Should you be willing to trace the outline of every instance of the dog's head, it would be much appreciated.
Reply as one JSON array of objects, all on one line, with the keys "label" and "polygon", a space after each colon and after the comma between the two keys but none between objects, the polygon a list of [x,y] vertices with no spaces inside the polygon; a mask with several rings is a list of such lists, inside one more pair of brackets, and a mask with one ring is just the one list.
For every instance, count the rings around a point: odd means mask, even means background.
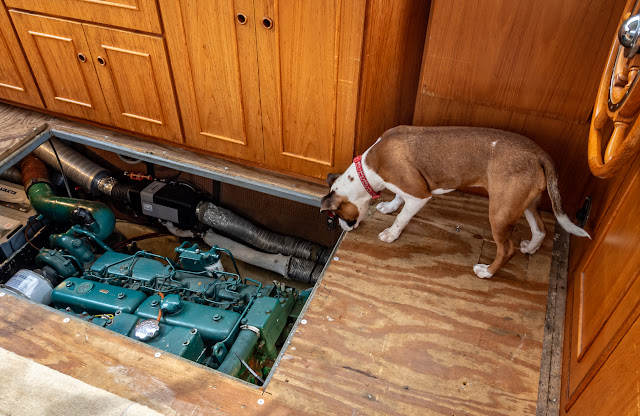
[{"label": "dog's head", "polygon": [[339,218],[339,222],[344,231],[349,231],[357,227],[366,214],[368,205],[371,198],[360,184],[357,174],[355,172],[350,172],[351,167],[343,174],[329,174],[327,178],[327,182],[331,187],[330,191],[322,200],[320,212],[330,211]]}]

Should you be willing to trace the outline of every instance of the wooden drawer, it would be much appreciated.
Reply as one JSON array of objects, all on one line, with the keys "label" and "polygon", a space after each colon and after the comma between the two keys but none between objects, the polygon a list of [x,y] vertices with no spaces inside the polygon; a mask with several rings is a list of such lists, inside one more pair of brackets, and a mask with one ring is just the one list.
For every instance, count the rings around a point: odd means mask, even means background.
[{"label": "wooden drawer", "polygon": [[7,6],[59,16],[133,29],[155,33],[162,33],[157,5],[155,0],[5,0]]}]

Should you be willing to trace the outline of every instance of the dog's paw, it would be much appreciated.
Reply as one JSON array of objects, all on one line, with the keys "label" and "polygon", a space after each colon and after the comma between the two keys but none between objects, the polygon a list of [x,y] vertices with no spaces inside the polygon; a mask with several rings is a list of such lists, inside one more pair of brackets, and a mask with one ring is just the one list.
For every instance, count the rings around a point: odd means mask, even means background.
[{"label": "dog's paw", "polygon": [[533,243],[529,240],[522,240],[520,244],[520,251],[525,254],[533,254],[538,250],[540,246],[539,245],[531,244]]},{"label": "dog's paw", "polygon": [[473,268],[474,271],[478,278],[488,278],[492,277],[492,275],[488,270],[489,265],[483,264],[476,264]]},{"label": "dog's paw", "polygon": [[400,232],[398,232],[392,229],[394,227],[390,227],[379,233],[378,237],[380,240],[385,242],[390,243],[396,240],[399,236]]},{"label": "dog's paw", "polygon": [[377,204],[376,209],[383,214],[389,214],[397,210],[398,208],[397,204],[394,204],[394,201],[388,201],[386,202],[381,202]]}]

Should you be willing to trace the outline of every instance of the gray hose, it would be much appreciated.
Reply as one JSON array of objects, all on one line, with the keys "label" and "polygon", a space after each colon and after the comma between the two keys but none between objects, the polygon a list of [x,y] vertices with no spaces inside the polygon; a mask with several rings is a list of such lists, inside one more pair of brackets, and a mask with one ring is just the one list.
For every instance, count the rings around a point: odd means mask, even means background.
[{"label": "gray hose", "polygon": [[[75,183],[94,194],[99,194],[98,183],[101,179],[110,177],[110,173],[106,170],[71,148],[66,146],[56,138],[51,138],[62,165],[64,175]],[[60,171],[60,165],[52,148],[48,140],[33,151],[34,155],[48,165]]]},{"label": "gray hose", "polygon": [[[208,230],[201,236],[204,242],[211,246],[217,245],[230,251],[235,258],[247,263],[276,273],[288,279],[314,284],[320,276],[324,266],[318,261],[314,262],[312,261],[279,254],[271,254],[260,252],[228,238],[221,236],[210,230]],[[191,231],[178,229],[172,222],[162,222],[172,234],[181,237],[193,238],[197,235]]]},{"label": "gray hose", "polygon": [[328,258],[329,250],[323,247],[299,238],[280,234],[263,229],[228,210],[207,202],[203,202],[198,207],[197,212],[199,220],[206,225],[232,236],[262,251],[269,253],[279,253],[314,261],[320,256],[320,261],[323,265]]},{"label": "gray hose", "polygon": [[3,180],[14,183],[18,184],[22,184],[22,174],[18,168],[16,167],[10,167],[10,168],[0,175],[0,179]]}]

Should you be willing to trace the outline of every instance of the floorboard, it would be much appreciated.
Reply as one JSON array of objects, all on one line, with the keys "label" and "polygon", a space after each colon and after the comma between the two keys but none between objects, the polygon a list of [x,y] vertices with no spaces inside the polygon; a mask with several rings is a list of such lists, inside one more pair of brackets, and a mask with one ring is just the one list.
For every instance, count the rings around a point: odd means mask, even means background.
[{"label": "floorboard", "polygon": [[[7,295],[0,297],[0,347],[94,386],[166,414],[283,414],[528,415],[535,415],[553,239],[554,217],[548,213],[543,215],[548,235],[538,253],[530,256],[519,253],[491,279],[477,279],[471,267],[478,262],[489,262],[495,251],[488,220],[488,200],[456,192],[434,198],[409,224],[399,239],[391,244],[379,242],[376,235],[392,223],[395,215],[382,215],[372,207],[368,218],[358,229],[347,234],[329,266],[267,387],[261,390],[233,380],[218,373],[167,354],[155,358],[156,349],[73,318],[65,322],[66,315]],[[13,141],[13,128],[23,128],[25,139],[33,126],[30,121],[20,121],[21,126],[3,127],[0,104],[0,134]],[[512,235],[516,246],[531,235],[523,217]],[[168,157],[184,158],[181,149],[175,156],[167,146]],[[4,144],[0,136],[0,151],[7,149]],[[11,384],[0,376],[3,385]]]}]

